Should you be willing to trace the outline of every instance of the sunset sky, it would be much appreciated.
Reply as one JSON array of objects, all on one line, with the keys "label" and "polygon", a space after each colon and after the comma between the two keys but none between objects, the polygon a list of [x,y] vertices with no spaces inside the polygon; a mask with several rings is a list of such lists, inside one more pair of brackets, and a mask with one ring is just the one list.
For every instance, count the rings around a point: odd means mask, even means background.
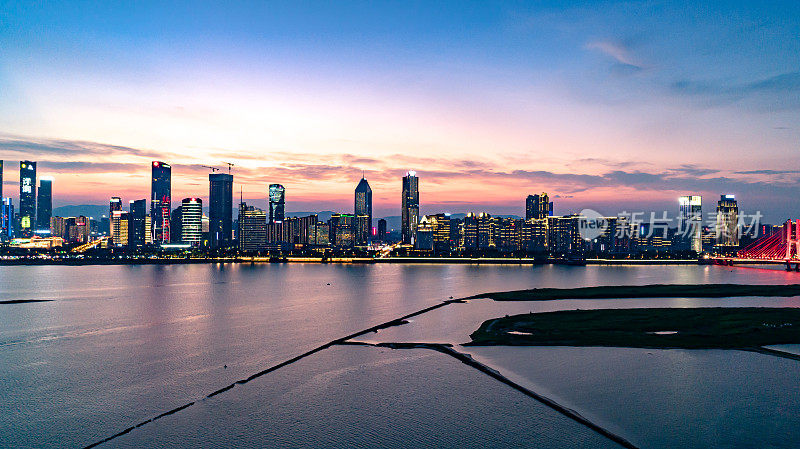
[{"label": "sunset sky", "polygon": [[112,194],[127,200],[149,197],[150,160],[162,160],[173,164],[173,200],[208,194],[206,165],[235,164],[236,191],[264,203],[269,182],[285,184],[288,211],[353,210],[353,191],[363,170],[374,191],[376,216],[399,214],[401,178],[409,168],[419,173],[422,213],[481,211],[522,214],[526,194],[549,191],[560,214],[590,207],[607,214],[635,210],[677,210],[677,195],[702,193],[705,212],[711,212],[721,193],[735,193],[743,212],[762,210],[771,222],[800,216],[800,2],[601,2],[241,2],[195,2],[164,7],[157,2],[0,2],[0,159],[6,160],[4,194],[18,196],[17,160],[39,160],[39,175],[54,175],[54,204],[105,204]]}]

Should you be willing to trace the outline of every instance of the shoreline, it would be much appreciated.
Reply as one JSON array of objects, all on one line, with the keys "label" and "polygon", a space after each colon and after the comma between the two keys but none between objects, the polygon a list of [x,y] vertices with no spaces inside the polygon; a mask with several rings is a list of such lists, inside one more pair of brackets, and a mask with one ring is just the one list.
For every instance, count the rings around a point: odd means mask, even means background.
[{"label": "shoreline", "polygon": [[118,259],[87,258],[83,259],[40,259],[36,258],[14,259],[0,259],[0,266],[39,266],[50,265],[73,266],[102,265],[162,265],[185,264],[259,264],[282,263],[355,264],[462,264],[485,265],[563,265],[576,266],[599,265],[703,265],[700,261],[691,259],[589,259],[582,261],[551,259],[546,260],[529,258],[469,258],[407,257],[385,258],[355,257],[290,257],[245,257],[213,258],[164,258]]}]

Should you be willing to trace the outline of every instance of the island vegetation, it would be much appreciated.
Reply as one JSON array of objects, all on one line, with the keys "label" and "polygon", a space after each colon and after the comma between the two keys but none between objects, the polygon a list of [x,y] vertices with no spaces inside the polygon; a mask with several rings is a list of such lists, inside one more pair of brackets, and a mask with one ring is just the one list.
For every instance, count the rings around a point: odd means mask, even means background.
[{"label": "island vegetation", "polygon": [[471,345],[560,346],[593,346],[646,348],[725,349],[740,349],[755,348],[766,345],[800,343],[800,308],[749,308],[661,308],[574,310],[516,315],[485,321],[478,330],[471,334]]},{"label": "island vegetation", "polygon": [[465,299],[488,298],[499,301],[535,301],[565,299],[601,299],[624,298],[661,298],[682,297],[705,298],[736,297],[746,296],[777,297],[800,296],[800,284],[775,285],[719,284],[652,284],[644,285],[602,286],[571,288],[536,288],[532,289],[487,293],[476,295]]}]

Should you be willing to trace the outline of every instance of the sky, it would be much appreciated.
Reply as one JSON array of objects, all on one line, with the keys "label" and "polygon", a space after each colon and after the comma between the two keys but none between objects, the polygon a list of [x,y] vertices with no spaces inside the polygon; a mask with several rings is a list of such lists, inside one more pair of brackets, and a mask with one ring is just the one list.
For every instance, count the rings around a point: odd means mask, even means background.
[{"label": "sky", "polygon": [[247,200],[263,205],[271,182],[286,186],[287,211],[353,210],[353,191],[363,172],[373,188],[375,215],[399,215],[402,176],[410,169],[418,172],[422,213],[484,211],[500,214],[523,214],[526,195],[548,191],[559,215],[591,208],[606,214],[649,210],[676,212],[679,194],[702,194],[705,212],[712,212],[721,193],[735,194],[744,213],[762,212],[771,222],[800,217],[800,2],[593,1],[281,2],[89,2],[76,1],[0,2],[0,158],[5,161],[4,195],[18,196],[17,160],[38,160],[40,175],[54,176],[54,204],[105,204],[112,195],[128,200],[149,197],[150,160],[163,160],[173,165],[173,199],[208,195],[207,165],[227,170],[226,162],[234,163],[235,189]]}]

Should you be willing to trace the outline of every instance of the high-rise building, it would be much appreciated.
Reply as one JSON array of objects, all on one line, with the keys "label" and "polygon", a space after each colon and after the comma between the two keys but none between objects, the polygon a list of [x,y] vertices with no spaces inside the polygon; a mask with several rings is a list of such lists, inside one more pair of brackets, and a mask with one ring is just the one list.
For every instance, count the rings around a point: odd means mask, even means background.
[{"label": "high-rise building", "polygon": [[23,237],[32,237],[35,226],[36,212],[36,162],[28,161],[20,161],[20,183],[19,206],[19,214],[20,232]]},{"label": "high-rise building", "polygon": [[181,223],[182,219],[181,206],[177,206],[171,213],[170,220],[170,242],[181,242],[182,238],[182,225]]},{"label": "high-rise building", "polygon": [[11,197],[7,198],[2,198],[2,204],[0,204],[0,241],[5,241],[10,240],[13,236],[13,227],[14,207]]},{"label": "high-rise building", "polygon": [[401,226],[402,242],[408,244],[413,244],[416,236],[416,231],[419,221],[419,201],[418,178],[415,171],[409,171],[403,179],[402,188],[401,214],[402,222]]},{"label": "high-rise building", "polygon": [[181,224],[182,228],[181,239],[182,243],[189,243],[197,247],[202,241],[202,220],[203,216],[202,209],[202,200],[199,198],[184,198],[181,204]]},{"label": "high-rise building", "polygon": [[700,195],[686,195],[679,197],[679,224],[684,232],[684,239],[689,241],[689,249],[698,253],[702,252],[702,200]]},{"label": "high-rise building", "polygon": [[285,188],[280,184],[271,184],[268,191],[269,201],[269,223],[272,224],[281,223],[285,218]]},{"label": "high-rise building", "polygon": [[267,214],[262,210],[253,206],[249,206],[243,202],[239,206],[238,227],[238,243],[240,251],[259,251],[264,249],[266,245],[267,235]]},{"label": "high-rise building", "polygon": [[151,189],[151,211],[150,209],[153,239],[154,244],[169,243],[170,237],[171,187],[171,166],[166,163],[158,161],[153,161],[152,166]]},{"label": "high-rise building", "polygon": [[133,200],[129,202],[128,223],[128,247],[143,247],[146,243],[146,238],[145,234],[146,230],[146,199],[142,199],[138,200]]},{"label": "high-rise building", "polygon": [[357,216],[366,216],[366,227],[363,223],[359,223],[356,238],[359,243],[367,243],[371,237],[372,229],[372,190],[367,180],[363,176],[355,190],[354,213]]},{"label": "high-rise building", "polygon": [[113,211],[121,211],[122,209],[122,201],[120,197],[112,197],[110,198],[109,209],[109,217]]},{"label": "high-rise building", "polygon": [[128,228],[128,212],[120,210],[112,211],[111,219],[112,239],[114,246],[127,246],[129,233]]},{"label": "high-rise building", "polygon": [[209,230],[210,244],[212,248],[222,247],[226,247],[230,245],[232,237],[232,215],[233,193],[233,174],[210,173],[209,176]]},{"label": "high-rise building", "polygon": [[549,197],[547,193],[540,193],[542,194],[529,195],[526,200],[526,220],[537,219],[545,219],[550,216],[552,216],[553,210],[553,203],[549,201]]},{"label": "high-rise building", "polygon": [[329,222],[330,238],[330,242],[333,246],[344,248],[353,246],[355,242],[354,236],[354,232],[356,216],[349,214],[333,214]]},{"label": "high-rise building", "polygon": [[420,220],[420,226],[423,226],[430,231],[430,248],[426,245],[418,246],[422,249],[431,249],[439,254],[449,252],[451,248],[450,243],[450,214],[436,214],[423,216]]},{"label": "high-rise building", "polygon": [[382,242],[386,242],[387,238],[387,221],[384,219],[379,219],[377,225],[377,239]]},{"label": "high-rise building", "polygon": [[[111,197],[109,204],[109,236],[113,239],[115,235],[119,235],[119,231],[116,227],[115,223],[119,223],[114,221],[114,212],[122,212],[122,201],[120,197]],[[117,244],[117,242],[115,241],[112,243]]]},{"label": "high-rise building", "polygon": [[0,199],[1,201],[4,197],[3,196],[3,160],[0,160]]},{"label": "high-rise building", "polygon": [[723,251],[728,251],[736,248],[739,244],[738,207],[734,194],[721,195],[720,201],[718,202],[716,218],[716,244],[719,249]]},{"label": "high-rise building", "polygon": [[53,177],[42,177],[39,179],[39,186],[37,196],[37,210],[36,229],[37,233],[49,232],[50,223],[50,219],[52,215],[52,187]]}]

